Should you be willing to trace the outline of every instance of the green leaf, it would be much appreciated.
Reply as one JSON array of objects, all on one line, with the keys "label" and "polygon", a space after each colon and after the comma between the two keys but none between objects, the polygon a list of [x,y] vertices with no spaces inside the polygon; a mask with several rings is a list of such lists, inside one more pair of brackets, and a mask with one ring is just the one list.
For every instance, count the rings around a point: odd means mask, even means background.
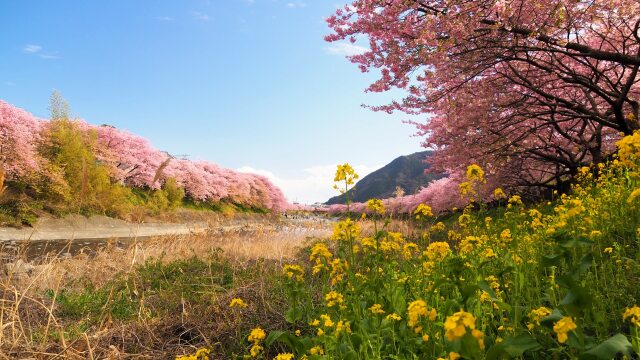
[{"label": "green leaf", "polygon": [[504,358],[504,357],[513,358],[521,356],[526,352],[536,351],[542,349],[542,347],[533,336],[527,333],[522,333],[522,334],[512,337],[507,338],[502,342],[491,347],[488,351],[486,359],[488,360]]},{"label": "green leaf", "polygon": [[621,354],[631,357],[634,351],[632,345],[628,340],[626,336],[622,334],[617,334],[606,340],[600,344],[580,354],[579,359],[613,359],[616,355]]},{"label": "green leaf", "polygon": [[352,347],[347,344],[343,343],[340,343],[337,348],[337,352],[340,356],[339,357],[340,359],[351,360],[357,360],[358,357],[357,354]]},{"label": "green leaf", "polygon": [[567,293],[566,295],[560,303],[560,305],[563,305],[567,311],[573,315],[577,315],[583,310],[588,309],[591,305],[593,298],[586,288],[579,286],[573,286]]},{"label": "green leaf", "polygon": [[542,319],[541,318],[540,324],[546,326],[551,327],[558,321],[563,318],[563,314],[557,309],[554,309],[550,315]]},{"label": "green leaf", "polygon": [[303,353],[307,350],[305,344],[299,338],[288,332],[284,331],[271,331],[265,341],[265,346],[270,347],[274,342],[278,342],[299,353]]},{"label": "green leaf", "polygon": [[572,248],[582,246],[591,246],[595,242],[585,237],[572,237],[568,239],[561,242],[560,241],[560,246],[561,246],[565,248]]},{"label": "green leaf", "polygon": [[278,339],[287,334],[287,332],[285,331],[270,331],[265,341],[265,346],[270,347],[274,342],[280,340]]},{"label": "green leaf", "polygon": [[541,263],[544,267],[559,266],[561,265],[562,259],[566,256],[563,254],[550,254],[552,255],[543,256],[542,259]]},{"label": "green leaf", "polygon": [[592,266],[593,262],[593,254],[591,253],[587,253],[589,254],[584,255],[581,260],[580,263],[579,271],[581,274],[585,272]]},{"label": "green leaf", "polygon": [[285,320],[290,323],[294,323],[302,318],[303,313],[302,309],[297,307],[293,307],[288,310],[285,315]]}]

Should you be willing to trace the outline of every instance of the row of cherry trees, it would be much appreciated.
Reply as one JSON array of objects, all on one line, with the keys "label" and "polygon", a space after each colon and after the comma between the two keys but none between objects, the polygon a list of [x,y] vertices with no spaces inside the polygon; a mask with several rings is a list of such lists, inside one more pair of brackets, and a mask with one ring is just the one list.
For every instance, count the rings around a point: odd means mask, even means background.
[{"label": "row of cherry trees", "polygon": [[[364,73],[375,69],[382,75],[367,91],[382,92],[397,88],[405,91],[405,98],[386,105],[374,106],[372,110],[426,115],[426,121],[415,123],[426,147],[437,150],[431,161],[433,171],[457,174],[470,164],[478,164],[485,169],[490,183],[523,191],[539,192],[542,188],[563,188],[582,166],[605,161],[614,151],[614,142],[622,134],[630,134],[639,129],[640,91],[638,71],[640,66],[640,2],[635,0],[358,0],[339,10],[327,20],[333,32],[325,38],[329,41],[368,41],[370,51],[350,58]],[[443,181],[430,186],[436,199],[446,185]]]},{"label": "row of cherry trees", "polygon": [[[79,120],[73,120],[83,131],[90,132],[96,136],[95,155],[99,162],[107,167],[113,180],[134,187],[146,189],[159,189],[168,178],[174,178],[189,197],[196,201],[228,201],[238,204],[280,211],[287,209],[289,205],[281,190],[264,177],[259,175],[242,173],[220,167],[212,163],[174,158],[170,155],[155,148],[144,138],[110,126],[94,126]],[[27,112],[0,100],[0,164],[8,181],[27,181],[35,176],[47,177],[56,175],[48,173],[47,159],[38,150],[51,123],[45,120],[39,119]]]}]

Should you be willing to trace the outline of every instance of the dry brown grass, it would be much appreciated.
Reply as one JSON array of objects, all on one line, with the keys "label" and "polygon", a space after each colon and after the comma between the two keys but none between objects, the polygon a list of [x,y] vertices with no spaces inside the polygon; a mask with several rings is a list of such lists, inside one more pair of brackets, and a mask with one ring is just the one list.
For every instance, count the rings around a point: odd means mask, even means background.
[{"label": "dry brown grass", "polygon": [[[266,224],[259,224],[247,229],[223,233],[212,232],[205,234],[139,241],[134,241],[126,248],[110,245],[94,254],[83,252],[70,257],[62,255],[65,249],[38,260],[33,266],[13,262],[14,266],[5,264],[5,272],[0,278],[0,358],[68,359],[173,358],[177,352],[187,351],[190,347],[204,345],[219,349],[221,339],[238,338],[237,330],[250,325],[243,323],[249,319],[260,318],[268,324],[282,321],[276,298],[280,294],[272,294],[262,275],[271,273],[287,259],[295,256],[296,251],[309,237],[327,237],[331,230],[329,225],[315,222],[302,222],[296,226],[285,229]],[[81,291],[89,285],[96,288],[106,285],[117,276],[128,276],[140,265],[151,259],[161,259],[165,263],[195,257],[206,259],[214,249],[221,249],[236,271],[251,267],[257,276],[232,289],[215,294],[216,298],[208,308],[202,309],[196,304],[184,303],[177,313],[161,318],[145,317],[145,303],[140,303],[140,315],[135,321],[119,322],[106,318],[98,325],[87,329],[79,335],[71,336],[66,333],[71,322],[61,316],[56,306],[56,299],[63,291]],[[227,305],[233,296],[241,296],[255,306],[241,317],[228,310]],[[18,251],[9,257],[24,257],[26,252]],[[44,296],[45,290],[49,290],[49,296]]]}]

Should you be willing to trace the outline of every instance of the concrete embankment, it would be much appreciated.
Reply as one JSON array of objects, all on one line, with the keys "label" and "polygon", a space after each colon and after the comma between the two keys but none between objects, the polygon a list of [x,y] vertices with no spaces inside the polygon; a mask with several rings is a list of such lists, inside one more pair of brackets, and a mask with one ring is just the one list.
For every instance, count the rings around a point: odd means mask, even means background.
[{"label": "concrete embankment", "polygon": [[140,238],[162,236],[184,235],[205,232],[209,227],[208,222],[170,223],[129,223],[124,221],[101,216],[96,216],[87,218],[78,215],[74,215],[59,219],[41,219],[32,227],[27,227],[19,229],[13,228],[0,228],[0,242],[31,241],[51,241],[81,239],[86,240],[96,240]]}]

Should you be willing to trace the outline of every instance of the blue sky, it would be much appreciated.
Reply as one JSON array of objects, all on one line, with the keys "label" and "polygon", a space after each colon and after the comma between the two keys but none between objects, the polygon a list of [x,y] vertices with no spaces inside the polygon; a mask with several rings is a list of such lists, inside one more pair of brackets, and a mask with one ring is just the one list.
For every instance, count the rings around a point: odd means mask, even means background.
[{"label": "blue sky", "polygon": [[330,15],[342,2],[318,0],[295,1],[281,0],[120,0],[100,1],[4,0],[0,7],[0,99],[47,118],[48,97],[53,89],[58,89],[69,102],[74,114],[94,124],[110,124],[146,137],[158,148],[196,160],[209,160],[229,168],[260,172],[273,178],[291,201],[309,202],[323,201],[333,194],[330,178],[336,163],[349,162],[362,172],[372,171],[398,156],[421,150],[419,138],[412,137],[415,128],[401,122],[408,118],[401,114],[391,115],[371,112],[359,105],[387,103],[392,97],[388,94],[368,94],[363,91],[376,74],[363,74],[343,56],[359,49],[348,44],[327,44],[322,37],[329,32],[323,18]]}]

